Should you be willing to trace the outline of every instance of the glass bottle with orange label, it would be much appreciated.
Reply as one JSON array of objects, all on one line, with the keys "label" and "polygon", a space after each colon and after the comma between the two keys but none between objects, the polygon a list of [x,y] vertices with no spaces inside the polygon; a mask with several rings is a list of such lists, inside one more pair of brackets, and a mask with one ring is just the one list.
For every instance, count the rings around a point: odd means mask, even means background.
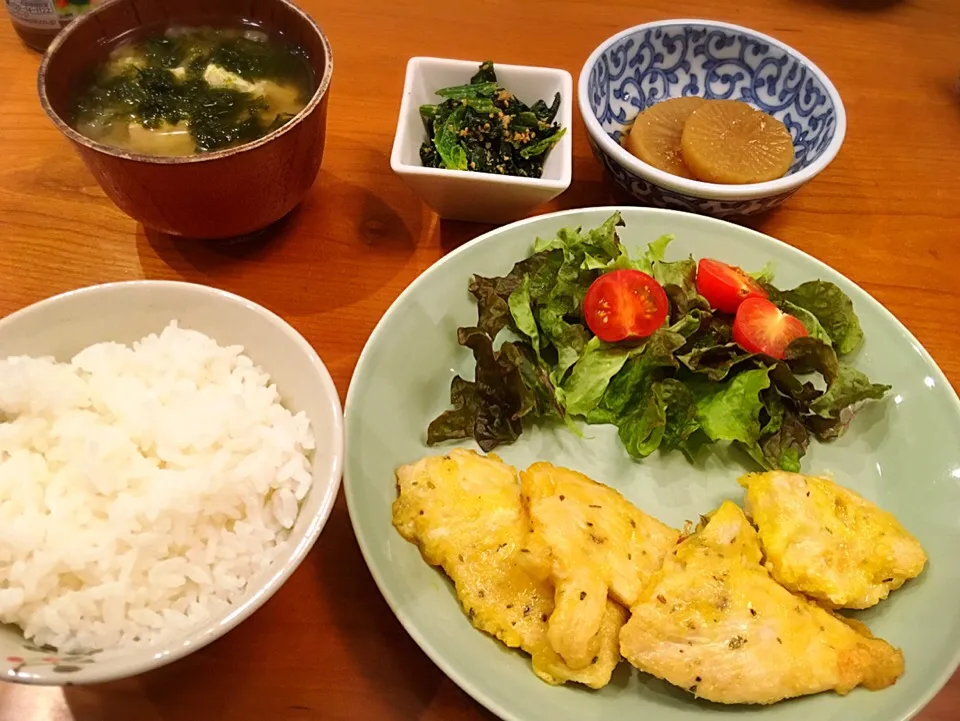
[{"label": "glass bottle with orange label", "polygon": [[4,0],[7,12],[17,33],[26,45],[38,51],[44,51],[50,44],[63,27],[77,17],[101,2],[101,0]]}]

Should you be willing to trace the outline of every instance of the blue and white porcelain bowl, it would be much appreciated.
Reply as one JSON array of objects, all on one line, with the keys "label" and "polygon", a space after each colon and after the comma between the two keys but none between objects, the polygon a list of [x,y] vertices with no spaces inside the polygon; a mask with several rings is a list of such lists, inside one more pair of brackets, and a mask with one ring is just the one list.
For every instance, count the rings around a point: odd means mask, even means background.
[{"label": "blue and white porcelain bowl", "polygon": [[[779,204],[828,166],[836,155],[844,139],[847,117],[838,91],[822,71],[802,54],[773,38],[742,26],[697,19],[682,19],[649,23],[629,28],[604,41],[588,58],[579,76],[578,101],[593,152],[618,185],[641,204],[678,209],[725,218],[761,213]],[[622,137],[640,111],[661,100],[682,96],[743,100],[783,121],[793,135],[796,159],[785,177],[756,184],[724,185],[681,178],[658,169],[636,158],[619,144]]]}]

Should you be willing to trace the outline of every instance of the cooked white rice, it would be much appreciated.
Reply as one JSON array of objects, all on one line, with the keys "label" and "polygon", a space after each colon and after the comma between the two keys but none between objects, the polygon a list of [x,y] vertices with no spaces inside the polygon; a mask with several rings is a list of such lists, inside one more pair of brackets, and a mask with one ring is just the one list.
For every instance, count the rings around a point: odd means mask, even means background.
[{"label": "cooked white rice", "polygon": [[249,579],[274,561],[298,515],[299,505],[312,483],[308,454],[315,446],[308,417],[285,410],[269,377],[235,346],[225,348],[199,332],[182,329],[174,321],[159,335],[151,335],[129,346],[106,342],[88,347],[66,364],[47,358],[15,357],[0,361],[0,426],[0,622],[17,624],[36,644],[49,644],[63,651],[155,643],[180,634],[227,610],[244,593]]}]

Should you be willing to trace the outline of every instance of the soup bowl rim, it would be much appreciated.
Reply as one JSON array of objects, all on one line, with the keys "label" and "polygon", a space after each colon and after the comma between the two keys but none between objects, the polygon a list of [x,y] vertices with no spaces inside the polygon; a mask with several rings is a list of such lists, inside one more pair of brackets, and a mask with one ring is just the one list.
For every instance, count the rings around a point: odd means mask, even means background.
[{"label": "soup bowl rim", "polygon": [[269,0],[288,8],[298,15],[318,36],[323,47],[324,71],[310,100],[295,116],[282,126],[257,139],[232,147],[181,156],[154,155],[132,152],[91,139],[70,126],[53,107],[47,91],[47,82],[50,64],[55,56],[74,32],[85,23],[94,22],[99,13],[104,12],[116,2],[127,2],[132,5],[135,0],[115,0],[95,7],[73,22],[56,37],[44,55],[38,73],[38,91],[42,108],[62,133],[74,142],[97,152],[130,161],[162,165],[171,165],[210,162],[257,149],[291,131],[316,109],[324,99],[332,79],[333,65],[332,49],[329,40],[323,30],[310,14],[289,0]]}]

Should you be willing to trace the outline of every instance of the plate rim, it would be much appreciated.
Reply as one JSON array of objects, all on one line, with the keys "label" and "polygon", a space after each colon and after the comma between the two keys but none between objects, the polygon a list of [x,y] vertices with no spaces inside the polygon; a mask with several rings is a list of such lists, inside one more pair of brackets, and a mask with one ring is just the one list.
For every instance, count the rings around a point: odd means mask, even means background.
[{"label": "plate rim", "polygon": [[[357,360],[348,386],[343,413],[344,443],[342,484],[351,525],[365,563],[382,596],[406,632],[437,667],[476,702],[505,721],[527,721],[492,699],[469,678],[453,671],[443,655],[425,638],[411,618],[401,609],[372,558],[368,543],[357,519],[351,469],[352,447],[350,429],[351,410],[357,401],[356,381],[378,335],[406,299],[418,292],[430,276],[438,272],[451,259],[509,230],[513,230],[545,220],[596,212],[656,215],[689,219],[692,214],[678,210],[646,207],[607,205],[576,208],[533,216],[491,229],[437,259],[417,276],[392,302],[371,331]],[[827,269],[841,277],[863,294],[864,300],[895,326],[913,347],[933,368],[953,404],[956,415],[960,420],[960,396],[933,357],[906,326],[888,309],[861,286],[836,269],[812,255],[784,241],[756,230],[724,220],[707,216],[692,215],[700,222],[719,227],[732,226],[737,231],[783,247],[788,254]],[[960,645],[949,662],[925,693],[918,696],[906,714],[899,721],[909,721],[937,696],[960,666]]]}]

